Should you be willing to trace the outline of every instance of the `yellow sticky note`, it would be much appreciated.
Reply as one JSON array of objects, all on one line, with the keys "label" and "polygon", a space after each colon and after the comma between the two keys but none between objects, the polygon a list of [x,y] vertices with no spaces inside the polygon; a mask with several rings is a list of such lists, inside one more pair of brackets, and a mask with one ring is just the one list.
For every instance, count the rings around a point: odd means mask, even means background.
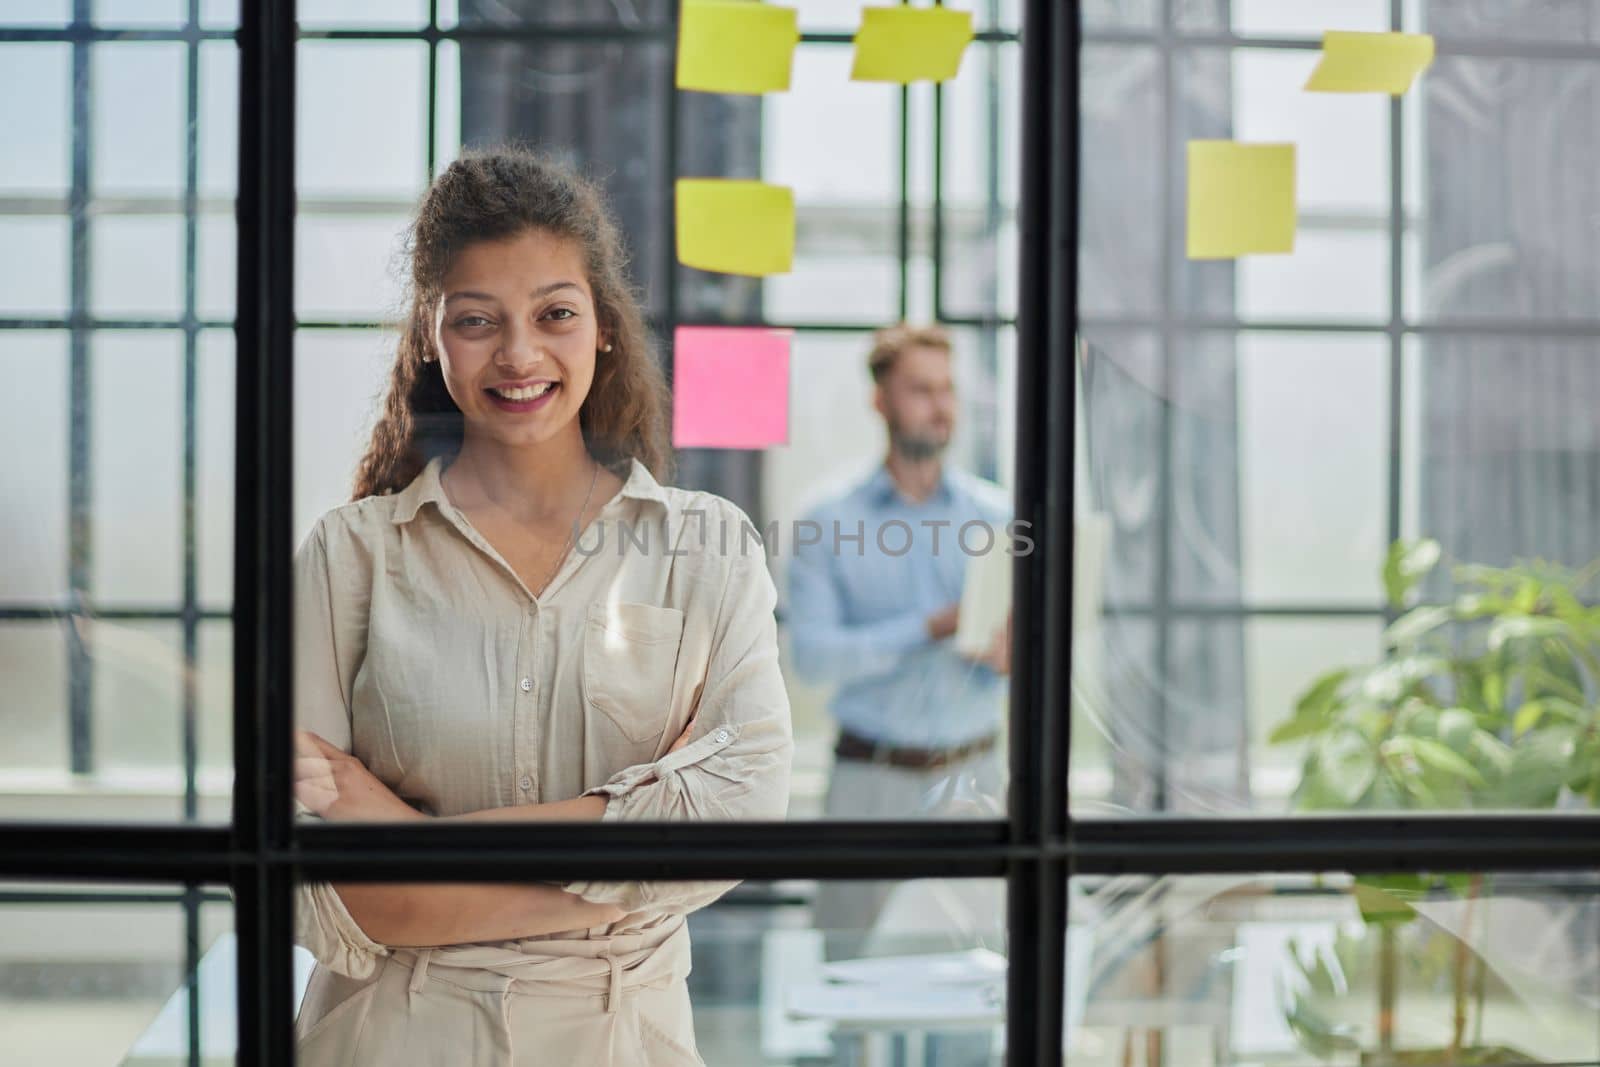
[{"label": "yellow sticky note", "polygon": [[1324,35],[1322,57],[1305,86],[1308,92],[1355,93],[1366,92],[1399,95],[1408,91],[1416,76],[1431,64],[1435,49],[1433,36],[1427,34],[1373,33],[1328,30]]},{"label": "yellow sticky note", "polygon": [[796,9],[743,0],[683,0],[679,29],[676,86],[680,89],[722,93],[761,94],[789,89],[793,54],[800,37]]},{"label": "yellow sticky note", "polygon": [[685,265],[706,271],[753,276],[787,273],[792,267],[795,239],[795,215],[792,189],[751,180],[681,179],[676,182],[676,239],[678,260]]},{"label": "yellow sticky note", "polygon": [[1187,248],[1190,259],[1230,258],[1247,254],[1293,252],[1296,226],[1294,144],[1251,144],[1217,140],[1200,140],[1188,142]]},{"label": "yellow sticky note", "polygon": [[865,7],[861,27],[856,36],[851,80],[899,83],[927,80],[942,81],[955,77],[967,46],[973,38],[972,13],[942,8],[898,7]]}]

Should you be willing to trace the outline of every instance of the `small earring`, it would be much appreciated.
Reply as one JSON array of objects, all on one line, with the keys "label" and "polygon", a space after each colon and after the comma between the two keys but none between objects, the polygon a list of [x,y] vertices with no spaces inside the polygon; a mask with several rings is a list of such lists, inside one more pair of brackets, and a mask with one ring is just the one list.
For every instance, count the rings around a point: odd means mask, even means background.
[{"label": "small earring", "polygon": [[601,351],[608,353],[612,351],[612,345],[609,343],[607,343],[602,346]]}]

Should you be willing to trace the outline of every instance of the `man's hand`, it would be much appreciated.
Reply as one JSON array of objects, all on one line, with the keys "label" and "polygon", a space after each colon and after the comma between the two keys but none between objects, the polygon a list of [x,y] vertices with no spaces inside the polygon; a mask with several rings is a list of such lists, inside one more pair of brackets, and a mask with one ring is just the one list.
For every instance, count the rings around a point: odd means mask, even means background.
[{"label": "man's hand", "polygon": [[983,664],[999,675],[1004,676],[1008,675],[1010,670],[1012,632],[1011,627],[1011,613],[1008,612],[1004,625],[996,630],[988,646],[980,655],[970,656],[971,662]]},{"label": "man's hand", "polygon": [[360,822],[414,821],[427,818],[397,796],[355,757],[342,751],[312,731],[298,730],[295,734],[295,796],[316,814],[331,821]]},{"label": "man's hand", "polygon": [[959,613],[959,603],[954,603],[927,618],[927,629],[930,639],[937,641],[945,639],[954,635],[958,627]]},{"label": "man's hand", "polygon": [[997,630],[986,652],[978,661],[986,665],[998,675],[1005,676],[1009,674],[1011,659],[1012,631],[1012,616],[1008,610],[1004,626]]}]

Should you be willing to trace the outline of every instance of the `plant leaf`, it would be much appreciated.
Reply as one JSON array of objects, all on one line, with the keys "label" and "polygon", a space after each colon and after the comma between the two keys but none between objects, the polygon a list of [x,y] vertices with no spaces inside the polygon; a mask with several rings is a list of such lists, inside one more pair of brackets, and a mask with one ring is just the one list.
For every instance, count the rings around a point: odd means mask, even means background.
[{"label": "plant leaf", "polygon": [[1402,607],[1413,589],[1439,562],[1442,552],[1439,542],[1431,538],[1410,542],[1398,540],[1391,545],[1383,569],[1384,588],[1390,604],[1395,607]]},{"label": "plant leaf", "polygon": [[1445,744],[1431,739],[1417,737],[1408,739],[1411,743],[1411,750],[1422,763],[1445,774],[1462,779],[1476,785],[1484,785],[1484,778],[1480,771],[1463,757]]},{"label": "plant leaf", "polygon": [[1535,700],[1525,703],[1517,712],[1513,721],[1513,734],[1519,737],[1535,727],[1546,711],[1547,705],[1542,701]]},{"label": "plant leaf", "polygon": [[1451,608],[1437,605],[1428,605],[1416,608],[1397,619],[1385,630],[1384,640],[1387,647],[1397,647],[1413,643],[1440,627],[1453,621],[1454,614]]}]

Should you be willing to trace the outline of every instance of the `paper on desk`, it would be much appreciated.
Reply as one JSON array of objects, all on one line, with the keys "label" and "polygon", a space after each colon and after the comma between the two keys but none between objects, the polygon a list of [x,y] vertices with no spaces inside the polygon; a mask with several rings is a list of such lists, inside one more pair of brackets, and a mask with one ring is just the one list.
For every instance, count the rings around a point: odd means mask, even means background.
[{"label": "paper on desk", "polygon": [[1188,142],[1187,251],[1190,259],[1231,258],[1248,254],[1293,252],[1296,226],[1295,183],[1296,153],[1294,144],[1250,144],[1221,140],[1197,140]]},{"label": "paper on desk", "polygon": [[1417,76],[1430,65],[1434,57],[1435,45],[1432,35],[1422,34],[1329,31],[1324,34],[1322,57],[1305,86],[1305,91],[1339,93],[1382,93],[1400,95],[1408,91]]},{"label": "paper on desk", "polygon": [[941,1027],[992,1025],[1004,1017],[1004,982],[996,981],[981,985],[930,986],[926,985],[893,986],[850,984],[810,984],[790,988],[787,1004],[789,1013],[796,1016],[831,1020],[835,1022],[888,1025],[937,1024]]},{"label": "paper on desk", "polygon": [[825,964],[819,970],[824,978],[841,983],[901,985],[979,985],[1004,979],[1008,962],[1005,957],[989,949],[975,948],[968,951],[934,954],[861,958]]},{"label": "paper on desk", "polygon": [[1011,538],[1003,528],[994,528],[994,542],[988,550],[968,559],[964,577],[954,644],[957,652],[970,657],[978,657],[987,652],[997,633],[1004,627],[1007,615],[1011,608],[1013,557],[1010,551]]},{"label": "paper on desk", "polygon": [[789,89],[794,51],[800,37],[796,9],[741,0],[685,0],[681,11],[675,87],[686,90],[757,95]]}]

